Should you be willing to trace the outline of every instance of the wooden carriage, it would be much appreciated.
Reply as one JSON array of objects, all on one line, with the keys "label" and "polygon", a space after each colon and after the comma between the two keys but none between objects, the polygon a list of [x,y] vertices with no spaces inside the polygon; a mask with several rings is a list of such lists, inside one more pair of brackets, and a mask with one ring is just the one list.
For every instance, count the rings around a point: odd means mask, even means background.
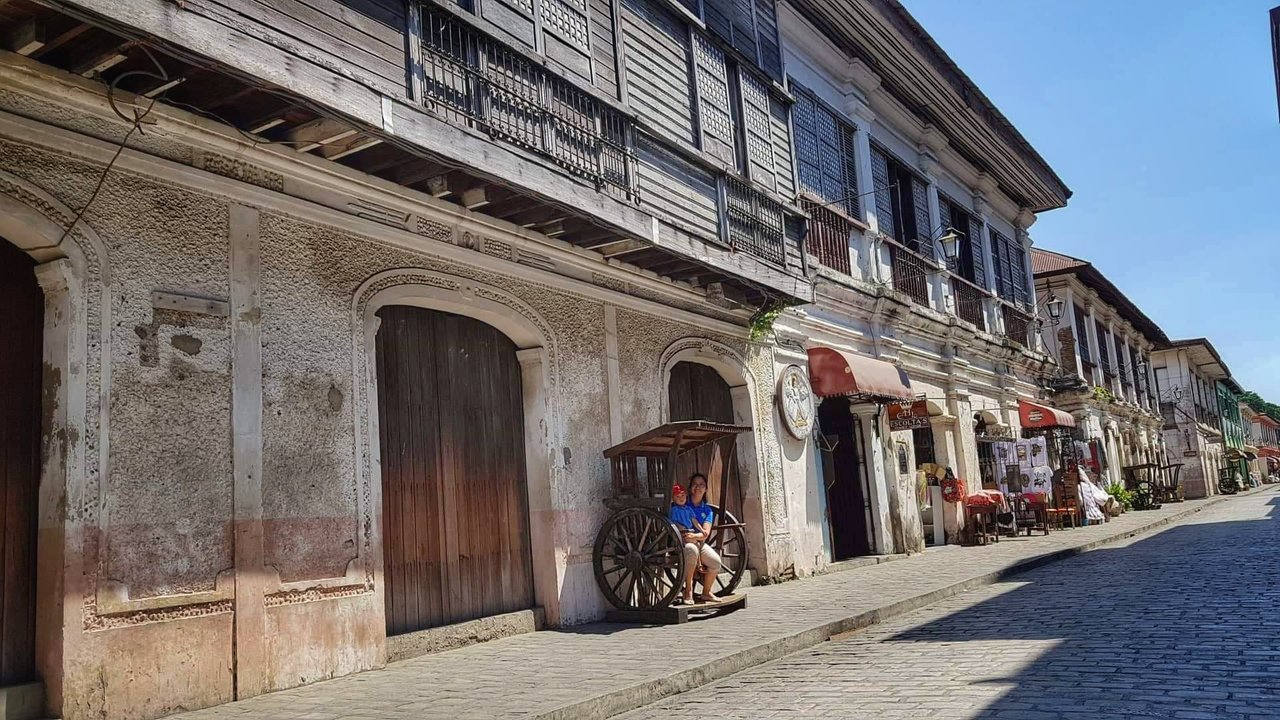
[{"label": "wooden carriage", "polygon": [[[734,594],[749,562],[744,526],[738,519],[742,511],[742,489],[735,458],[736,438],[752,428],[699,421],[667,423],[606,450],[603,455],[610,461],[613,491],[606,504],[612,511],[597,535],[593,555],[595,576],[602,593],[616,609],[609,618],[622,621],[684,622],[691,612],[726,611],[743,607],[746,598]],[[706,542],[720,555],[723,564],[712,591],[718,602],[672,607],[682,590],[685,566],[683,537],[668,516],[672,485],[686,483],[695,472],[707,476],[709,501],[716,511],[711,534]]]}]

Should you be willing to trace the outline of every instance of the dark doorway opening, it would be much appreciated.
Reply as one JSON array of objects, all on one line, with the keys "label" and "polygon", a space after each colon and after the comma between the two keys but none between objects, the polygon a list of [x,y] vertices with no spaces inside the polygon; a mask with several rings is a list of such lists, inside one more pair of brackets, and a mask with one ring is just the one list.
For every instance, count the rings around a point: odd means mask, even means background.
[{"label": "dark doorway opening", "polygon": [[42,333],[43,329],[43,295],[34,273],[34,260],[11,244],[0,238],[0,564],[0,686],[20,684],[36,680],[35,647],[36,532],[40,467]]},{"label": "dark doorway opening", "polygon": [[387,306],[378,311],[381,322],[376,344],[382,465],[384,574],[387,633],[393,635],[530,608],[535,604],[529,534],[521,373],[514,343],[495,328],[469,317],[405,306]]},{"label": "dark doorway opening", "polygon": [[827,509],[832,541],[832,561],[871,554],[871,509],[866,477],[861,422],[850,412],[848,399],[836,397],[823,400],[818,409],[818,418],[824,440],[823,462]]}]

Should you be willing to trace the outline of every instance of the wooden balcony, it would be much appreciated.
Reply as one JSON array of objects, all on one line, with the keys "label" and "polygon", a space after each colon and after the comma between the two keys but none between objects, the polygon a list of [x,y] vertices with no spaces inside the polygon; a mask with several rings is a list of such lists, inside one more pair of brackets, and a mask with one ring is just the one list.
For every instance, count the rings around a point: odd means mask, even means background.
[{"label": "wooden balcony", "polygon": [[849,239],[854,227],[853,223],[846,217],[830,208],[808,200],[801,200],[801,206],[809,214],[808,229],[806,237],[806,251],[810,254],[822,265],[846,274],[851,274]]},{"label": "wooden balcony", "polygon": [[955,313],[957,317],[974,325],[980,330],[986,331],[985,309],[984,305],[988,294],[982,289],[960,277],[952,276],[951,281],[955,307]]},{"label": "wooden balcony", "polygon": [[[295,149],[303,162],[330,162],[506,223],[513,232],[529,231],[671,281],[755,308],[774,295],[812,300],[812,288],[801,271],[799,246],[791,247],[780,202],[751,189],[723,188],[720,195],[721,234],[712,243],[674,224],[655,229],[657,217],[637,199],[636,128],[623,106],[592,87],[563,76],[533,52],[509,47],[461,10],[423,4],[421,14],[369,17],[330,0],[315,0],[325,11],[353,19],[317,28],[293,16],[299,5],[227,0],[246,12],[233,18],[199,3],[182,7],[168,0],[79,0],[75,3],[0,3],[0,35],[39,25],[53,35],[42,45],[30,44],[5,62],[39,72],[39,65],[81,76],[83,82],[114,85],[117,99],[138,102],[155,99],[158,112],[186,111],[227,126],[232,137]],[[380,214],[375,220],[405,230],[394,215]],[[376,48],[362,31],[377,32]],[[359,64],[365,60],[376,65],[379,75]]]},{"label": "wooden balcony", "polygon": [[423,17],[423,103],[428,109],[456,123],[466,125],[548,159],[566,171],[621,199],[634,200],[634,127],[632,119],[538,65],[527,56],[493,40],[449,13],[427,10]]},{"label": "wooden balcony", "polygon": [[893,289],[905,294],[915,303],[925,307],[930,307],[929,292],[929,274],[935,270],[930,260],[892,241],[885,242],[889,250]]},{"label": "wooden balcony", "polygon": [[1033,324],[1031,316],[1011,304],[1001,303],[1001,311],[1005,337],[1014,342],[1025,347],[1031,347],[1030,331]]}]

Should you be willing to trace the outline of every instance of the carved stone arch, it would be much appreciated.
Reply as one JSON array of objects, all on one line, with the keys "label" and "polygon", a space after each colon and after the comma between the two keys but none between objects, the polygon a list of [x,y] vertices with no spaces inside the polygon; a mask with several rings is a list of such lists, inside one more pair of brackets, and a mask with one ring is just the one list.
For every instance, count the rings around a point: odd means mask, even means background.
[{"label": "carved stone arch", "polygon": [[756,430],[738,437],[738,464],[744,499],[742,522],[747,525],[747,539],[752,559],[750,564],[762,573],[767,567],[767,536],[787,533],[786,503],[781,496],[780,478],[774,478],[770,470],[779,461],[769,454],[777,451],[777,443],[757,435],[772,433],[772,389],[764,385],[741,354],[727,345],[708,338],[687,337],[671,342],[660,357],[657,380],[660,390],[660,416],[663,423],[670,419],[669,388],[672,368],[679,362],[691,362],[712,367],[730,386],[736,423],[751,426]]},{"label": "carved stone arch", "polygon": [[661,389],[661,417],[664,422],[670,418],[669,398],[667,392],[672,368],[679,362],[691,362],[712,367],[726,382],[732,391],[746,392],[746,404],[740,408],[736,392],[734,405],[736,421],[754,426],[756,422],[755,413],[750,411],[755,405],[756,393],[755,378],[741,355],[727,345],[707,338],[687,337],[675,341],[664,350],[659,363],[659,385]]},{"label": "carved stone arch", "polygon": [[354,293],[352,314],[357,468],[355,487],[363,537],[359,553],[363,561],[366,587],[379,596],[378,609],[384,608],[381,506],[381,464],[375,340],[379,325],[378,310],[387,305],[404,305],[468,316],[492,326],[511,339],[518,349],[524,401],[525,449],[531,551],[533,556],[534,593],[549,625],[560,624],[560,575],[556,538],[568,536],[568,529],[557,526],[564,521],[553,505],[553,493],[563,472],[554,449],[561,447],[558,342],[551,325],[527,303],[502,289],[462,277],[415,268],[384,271],[366,280]]},{"label": "carved stone arch", "polygon": [[[46,686],[48,711],[61,714],[63,673],[61,660],[71,640],[63,634],[75,628],[93,630],[103,626],[97,611],[97,545],[84,539],[97,536],[108,447],[111,306],[108,258],[104,243],[83,220],[67,233],[77,213],[41,187],[0,169],[0,239],[15,246],[36,260],[35,274],[44,296],[43,360],[44,372],[41,465],[37,504],[38,525],[36,594],[43,609],[36,617],[36,666]],[[81,587],[81,602],[67,602],[63,587]],[[74,498],[82,498],[79,508],[67,505]]]}]

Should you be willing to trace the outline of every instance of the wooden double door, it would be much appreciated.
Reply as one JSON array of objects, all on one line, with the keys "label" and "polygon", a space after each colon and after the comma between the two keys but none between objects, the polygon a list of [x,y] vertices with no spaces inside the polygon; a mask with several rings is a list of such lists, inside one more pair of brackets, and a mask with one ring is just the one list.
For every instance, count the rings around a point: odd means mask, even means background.
[{"label": "wooden double door", "polygon": [[43,315],[43,296],[35,278],[33,260],[0,237],[0,687],[35,680],[34,662],[37,501],[41,414],[40,399]]},{"label": "wooden double door", "polygon": [[376,343],[382,465],[384,577],[387,633],[393,635],[529,608],[534,602],[527,502],[522,384],[515,344],[495,328],[469,317],[405,306],[387,306],[378,311],[381,321]]},{"label": "wooden double door", "polygon": [[[735,424],[733,400],[730,386],[713,367],[683,360],[672,366],[668,386],[669,421],[704,420],[729,425]],[[693,472],[710,473],[709,497],[712,503],[723,507],[740,519],[742,515],[742,490],[737,453],[729,455],[726,459],[723,478],[718,478],[713,471],[716,448],[706,446],[682,458],[677,468],[677,482],[687,486]],[[724,478],[733,478],[733,483],[725,483]],[[726,498],[726,487],[733,496]]]}]

